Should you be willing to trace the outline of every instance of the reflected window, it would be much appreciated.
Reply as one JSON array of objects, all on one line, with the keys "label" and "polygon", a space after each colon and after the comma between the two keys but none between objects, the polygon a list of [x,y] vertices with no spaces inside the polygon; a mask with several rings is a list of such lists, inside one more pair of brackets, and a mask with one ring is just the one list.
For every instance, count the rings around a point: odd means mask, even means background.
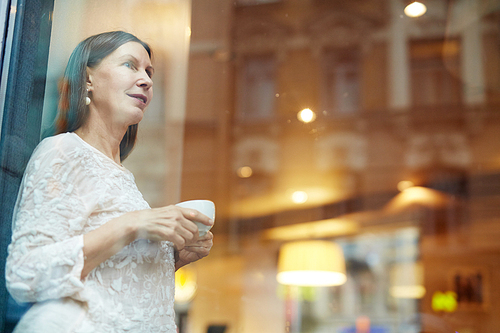
[{"label": "reflected window", "polygon": [[411,67],[412,102],[414,106],[431,106],[457,104],[461,102],[462,91],[459,74],[459,41],[429,40],[431,41],[414,41],[410,43]]},{"label": "reflected window", "polygon": [[238,89],[238,97],[237,120],[242,121],[263,120],[271,118],[274,114],[276,87],[276,62],[274,58],[270,57],[252,57],[245,59],[240,75]]},{"label": "reflected window", "polygon": [[360,99],[360,66],[359,55],[356,50],[342,51],[330,51],[326,53],[325,57],[324,74],[325,86],[323,97],[325,108],[328,114],[339,115],[352,115],[358,112],[361,104]]}]

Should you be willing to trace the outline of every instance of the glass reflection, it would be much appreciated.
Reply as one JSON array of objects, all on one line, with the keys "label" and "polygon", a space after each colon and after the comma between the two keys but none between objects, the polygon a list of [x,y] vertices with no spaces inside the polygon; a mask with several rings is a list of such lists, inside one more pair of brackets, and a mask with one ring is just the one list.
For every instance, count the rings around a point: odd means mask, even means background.
[{"label": "glass reflection", "polygon": [[[473,319],[477,313],[487,314],[494,310],[484,296],[491,294],[491,268],[499,262],[499,249],[493,240],[500,231],[495,223],[499,215],[495,207],[499,167],[496,106],[500,100],[499,68],[499,3],[479,1],[425,1],[427,11],[418,18],[405,15],[405,1],[310,1],[219,1],[211,5],[193,0],[191,45],[182,188],[183,199],[211,196],[221,209],[215,231],[217,243],[211,256],[196,265],[207,274],[198,280],[201,289],[189,308],[189,331],[203,332],[210,322],[226,325],[229,332],[489,332],[500,324],[495,318],[487,321]],[[279,248],[288,242],[317,239],[333,241],[343,246],[347,268],[347,282],[339,287],[285,287],[276,283]],[[317,119],[306,124],[296,114],[306,108],[314,111]],[[298,205],[288,198],[300,190],[308,194],[308,200]],[[252,168],[252,177],[241,178],[241,167]],[[197,159],[207,162],[200,169]],[[220,308],[206,307],[208,301]],[[220,286],[220,278],[230,284]],[[218,58],[219,52],[230,56]],[[219,294],[229,295],[222,301]]]},{"label": "glass reflection", "polygon": [[[154,46],[155,97],[141,126],[139,144],[127,163],[151,207],[193,199],[208,199],[216,202],[215,244],[210,256],[191,266],[192,272],[177,279],[196,292],[176,304],[179,332],[346,332],[495,332],[500,324],[495,296],[498,283],[500,196],[500,119],[497,111],[500,101],[500,1],[425,1],[428,10],[418,18],[405,16],[405,1],[275,0],[189,0],[55,1],[43,129],[50,127],[57,100],[57,82],[71,48],[87,35],[118,28],[130,31]],[[346,264],[346,283],[336,287],[301,287],[280,285],[276,280],[280,246],[297,240],[326,240],[341,245]],[[307,108],[314,111],[314,121],[300,121],[296,112]]]}]

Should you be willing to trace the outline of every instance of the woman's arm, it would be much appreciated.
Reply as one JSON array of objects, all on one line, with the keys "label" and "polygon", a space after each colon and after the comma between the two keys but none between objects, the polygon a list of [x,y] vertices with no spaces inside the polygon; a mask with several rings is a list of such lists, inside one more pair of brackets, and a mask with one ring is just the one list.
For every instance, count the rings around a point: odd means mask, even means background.
[{"label": "woman's arm", "polygon": [[83,236],[81,232],[88,218],[88,203],[92,204],[95,195],[81,196],[76,183],[90,184],[80,171],[80,161],[74,156],[67,156],[68,148],[63,146],[68,142],[66,135],[44,139],[35,150],[27,166],[21,185],[13,216],[12,240],[9,246],[5,272],[7,289],[18,302],[34,302],[75,295],[85,287],[80,279],[83,262]]},{"label": "woman's arm", "polygon": [[86,234],[83,231],[89,217],[98,206],[99,195],[95,190],[95,183],[100,177],[91,178],[81,167],[89,164],[82,150],[75,149],[75,143],[71,141],[71,137],[65,134],[45,139],[35,151],[28,164],[14,212],[12,238],[6,265],[6,286],[13,297],[20,302],[36,302],[75,295],[84,289],[82,279],[95,267],[109,258],[135,239],[141,238],[156,241],[171,241],[178,250],[197,240],[197,227],[190,220],[212,225],[208,218],[193,210],[185,208],[170,206],[127,213]]},{"label": "woman's arm", "polygon": [[208,254],[203,255],[206,251],[199,251],[200,243],[207,249],[207,236],[198,239],[198,229],[194,221],[211,226],[214,222],[204,215],[193,209],[169,206],[159,208],[130,212],[112,220],[100,227],[84,235],[84,265],[82,270],[81,279],[85,278],[93,269],[136,239],[140,238],[155,241],[169,241],[173,243],[176,250],[182,253],[200,253],[200,258]]}]

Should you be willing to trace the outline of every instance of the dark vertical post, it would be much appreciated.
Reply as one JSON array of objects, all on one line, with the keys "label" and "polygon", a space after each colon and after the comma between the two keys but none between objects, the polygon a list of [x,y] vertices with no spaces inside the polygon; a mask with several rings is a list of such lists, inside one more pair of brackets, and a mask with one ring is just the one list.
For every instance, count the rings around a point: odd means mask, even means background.
[{"label": "dark vertical post", "polygon": [[11,218],[20,182],[26,165],[32,151],[40,139],[40,132],[50,38],[54,0],[17,0],[15,21],[7,24],[14,24],[11,53],[10,58],[6,57],[10,62],[5,99],[4,109],[0,145],[0,290],[0,331],[4,332],[6,319],[8,294],[5,287],[5,262],[7,250],[11,235]]}]

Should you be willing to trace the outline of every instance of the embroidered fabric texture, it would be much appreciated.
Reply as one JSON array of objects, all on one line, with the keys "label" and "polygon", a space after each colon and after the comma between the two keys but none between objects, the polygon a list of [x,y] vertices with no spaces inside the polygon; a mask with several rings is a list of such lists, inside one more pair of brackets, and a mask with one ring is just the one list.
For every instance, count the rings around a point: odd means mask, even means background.
[{"label": "embroidered fabric texture", "polygon": [[[174,308],[174,259],[172,243],[167,242],[152,242],[142,239],[134,241],[96,268],[82,281],[80,277],[84,262],[83,251],[83,235],[101,226],[110,220],[127,212],[150,208],[137,188],[132,174],[73,133],[65,133],[43,140],[35,150],[28,164],[22,183],[14,212],[12,241],[9,247],[6,268],[6,281],[9,292],[19,302],[37,302],[37,306],[29,310],[19,325],[24,332],[175,332]],[[64,318],[57,319],[53,312],[69,303],[63,299],[72,299],[74,311],[67,307],[65,312],[73,311],[71,315],[78,321],[76,327],[61,329],[65,322]],[[53,323],[42,319],[51,316]]]}]

